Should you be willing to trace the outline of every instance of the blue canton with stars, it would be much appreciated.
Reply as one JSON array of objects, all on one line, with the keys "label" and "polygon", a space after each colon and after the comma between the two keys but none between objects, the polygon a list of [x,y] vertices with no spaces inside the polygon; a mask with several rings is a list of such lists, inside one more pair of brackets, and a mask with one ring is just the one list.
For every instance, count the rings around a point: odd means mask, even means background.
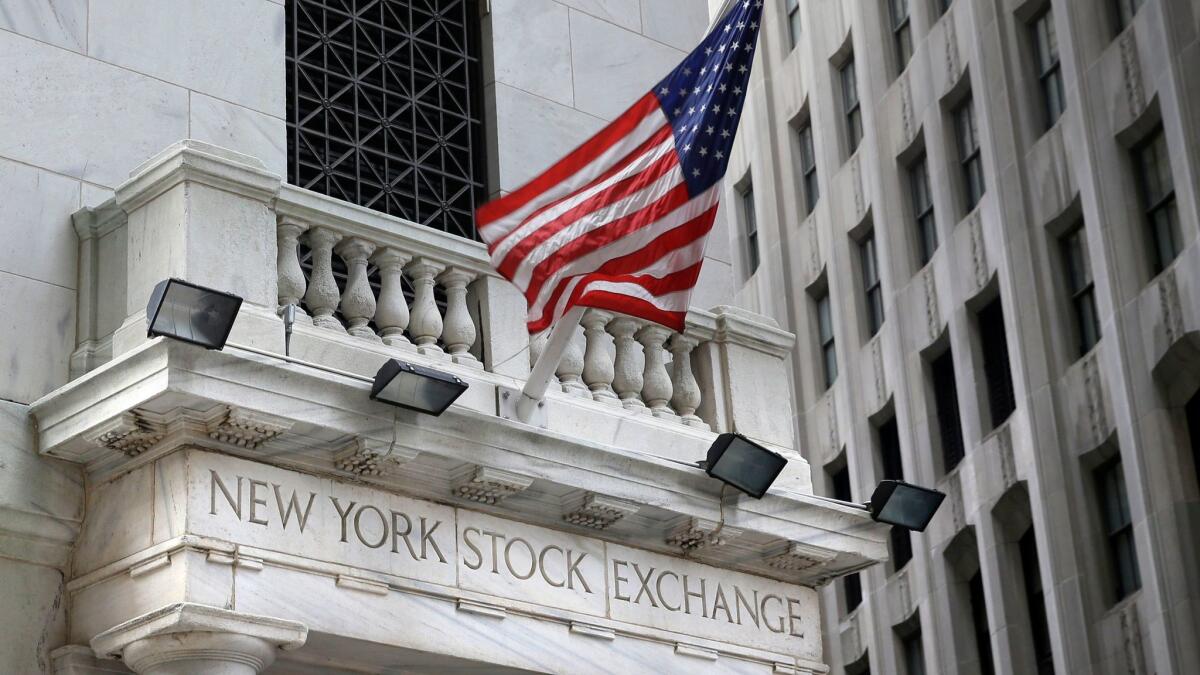
[{"label": "blue canton with stars", "polygon": [[715,26],[695,50],[656,86],[654,91],[665,114],[671,125],[689,195],[696,196],[711,187],[724,175],[744,103],[762,15],[762,0],[740,0]]}]

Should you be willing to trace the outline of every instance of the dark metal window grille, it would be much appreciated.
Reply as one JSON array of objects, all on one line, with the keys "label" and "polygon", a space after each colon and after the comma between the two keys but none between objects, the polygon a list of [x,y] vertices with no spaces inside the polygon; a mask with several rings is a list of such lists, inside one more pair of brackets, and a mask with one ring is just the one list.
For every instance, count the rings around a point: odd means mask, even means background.
[{"label": "dark metal window grille", "polygon": [[1160,125],[1149,137],[1133,151],[1135,163],[1138,174],[1142,203],[1150,233],[1154,254],[1152,262],[1155,275],[1166,268],[1179,254],[1178,235],[1178,211],[1172,173],[1163,129]]},{"label": "dark metal window grille", "polygon": [[1044,121],[1044,128],[1048,130],[1055,124],[1064,111],[1066,103],[1055,26],[1051,10],[1048,6],[1033,22],[1032,26],[1037,72],[1042,92]]},{"label": "dark metal window grille", "polygon": [[288,179],[292,184],[460,236],[475,239],[474,210],[486,193],[477,5],[472,0],[287,0]]},{"label": "dark metal window grille", "polygon": [[814,210],[820,195],[819,190],[819,184],[813,140],[811,123],[806,122],[799,130],[798,137],[800,148],[801,169],[803,174],[805,215],[809,215]]},{"label": "dark metal window grille", "polygon": [[923,155],[909,167],[909,178],[912,196],[914,215],[916,219],[920,261],[922,267],[931,260],[938,246],[938,239],[934,209],[929,180],[926,157]]},{"label": "dark metal window grille", "polygon": [[930,363],[930,368],[938,425],[943,456],[943,470],[947,472],[956,466],[963,458],[965,453],[953,360],[951,351],[948,350]]},{"label": "dark metal window grille", "polygon": [[953,112],[963,184],[966,210],[967,214],[976,207],[984,194],[986,189],[976,122],[972,99],[969,98]]},{"label": "dark metal window grille", "polygon": [[1078,343],[1078,355],[1082,356],[1091,350],[1099,340],[1101,335],[1099,322],[1095,304],[1094,282],[1087,249],[1086,234],[1083,224],[1081,223],[1060,238],[1060,246],[1065,266],[1067,289],[1073,307]]}]

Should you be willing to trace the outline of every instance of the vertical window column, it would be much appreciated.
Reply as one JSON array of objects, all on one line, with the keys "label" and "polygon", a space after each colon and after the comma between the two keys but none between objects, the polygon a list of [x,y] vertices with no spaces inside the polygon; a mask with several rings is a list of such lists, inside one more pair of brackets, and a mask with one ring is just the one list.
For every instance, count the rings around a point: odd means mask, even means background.
[{"label": "vertical window column", "polygon": [[1037,545],[1033,528],[1031,526],[1019,541],[1018,545],[1025,586],[1026,600],[1033,642],[1034,654],[1038,675],[1053,675],[1054,671],[1053,660],[1048,621],[1045,605],[1044,591],[1040,574]]},{"label": "vertical window column", "polygon": [[1124,30],[1132,21],[1137,12],[1143,4],[1144,0],[1113,0],[1115,19],[1118,33]]},{"label": "vertical window column", "polygon": [[874,232],[872,230],[859,244],[863,289],[865,300],[868,324],[868,335],[873,336],[878,333],[884,321],[884,302],[878,265]]},{"label": "vertical window column", "polygon": [[926,265],[932,258],[938,246],[938,238],[932,197],[930,187],[926,156],[923,155],[910,165],[908,172],[918,240],[918,249],[921,266]]},{"label": "vertical window column", "polygon": [[760,262],[760,255],[758,243],[758,235],[753,190],[752,186],[748,184],[741,193],[742,207],[742,214],[744,219],[747,268],[747,276],[753,275],[758,269]]},{"label": "vertical window column", "polygon": [[925,675],[925,661],[921,631],[919,625],[914,631],[907,634],[901,639],[901,649],[905,675]]},{"label": "vertical window column", "polygon": [[1015,409],[1015,399],[1002,305],[999,296],[980,310],[977,317],[992,429],[996,428],[1008,418]]},{"label": "vertical window column", "polygon": [[828,289],[816,301],[818,333],[822,357],[824,384],[825,389],[829,389],[837,379],[838,373],[835,338],[831,313],[831,307]]},{"label": "vertical window column", "polygon": [[794,49],[798,44],[801,32],[801,18],[800,13],[799,0],[786,0],[786,9],[788,24],[790,43],[791,48]]},{"label": "vertical window column", "polygon": [[981,572],[977,572],[968,583],[972,619],[977,651],[980,665],[980,675],[995,675],[995,670],[991,645],[986,603]]},{"label": "vertical window column", "polygon": [[896,61],[896,72],[897,76],[904,71],[912,55],[913,51],[909,11],[909,0],[888,0],[894,54]]},{"label": "vertical window column", "polygon": [[1152,265],[1155,275],[1166,268],[1179,254],[1178,234],[1178,217],[1174,185],[1164,133],[1161,125],[1134,150],[1135,166],[1137,170],[1142,203],[1153,249]]},{"label": "vertical window column", "polygon": [[1108,545],[1108,551],[1114,579],[1115,600],[1120,601],[1140,588],[1140,580],[1132,522],[1128,502],[1122,463],[1119,456],[1096,469],[1095,477],[1101,510],[1102,524]]},{"label": "vertical window column", "polygon": [[1044,126],[1047,130],[1053,126],[1061,116],[1065,108],[1065,97],[1055,27],[1051,8],[1047,7],[1032,23],[1034,50],[1043,103]]},{"label": "vertical window column", "polygon": [[938,426],[943,457],[943,470],[947,472],[954,468],[963,458],[965,454],[952,353],[948,350],[930,363],[930,368]]},{"label": "vertical window column", "polygon": [[1060,247],[1065,265],[1066,286],[1071,301],[1078,344],[1078,355],[1082,356],[1092,349],[1099,340],[1101,335],[1094,295],[1094,285],[1088,253],[1085,228],[1082,223],[1060,237]]},{"label": "vertical window column", "polygon": [[986,189],[973,101],[969,98],[953,111],[953,117],[957,142],[959,163],[962,175],[965,211],[968,213],[976,207],[984,194]]},{"label": "vertical window column", "polygon": [[843,113],[845,117],[845,130],[847,145],[847,156],[855,154],[863,134],[862,122],[854,58],[852,54],[841,67],[839,73],[840,77],[843,108]]},{"label": "vertical window column", "polygon": [[[893,417],[877,429],[883,480],[904,480],[904,474],[901,453],[900,441],[896,419]],[[912,558],[911,532],[906,528],[901,526],[893,526],[890,533],[892,566],[895,571],[902,569]]]},{"label": "vertical window column", "polygon": [[817,168],[814,149],[811,122],[806,122],[799,130],[798,135],[801,170],[803,178],[805,216],[811,214],[815,207],[820,195]]},{"label": "vertical window column", "polygon": [[[853,497],[851,487],[848,463],[837,470],[830,473],[830,480],[834,499],[846,502],[853,502]],[[850,613],[862,603],[862,590],[860,573],[854,573],[842,577],[843,589],[845,604],[845,612]]]}]

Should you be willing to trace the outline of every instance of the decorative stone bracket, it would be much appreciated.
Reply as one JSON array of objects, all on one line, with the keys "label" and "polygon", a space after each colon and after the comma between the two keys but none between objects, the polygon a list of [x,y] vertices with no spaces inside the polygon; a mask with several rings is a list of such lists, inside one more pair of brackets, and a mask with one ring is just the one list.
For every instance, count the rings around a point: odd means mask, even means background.
[{"label": "decorative stone bracket", "polygon": [[669,545],[678,547],[686,553],[706,548],[726,545],[730,539],[736,538],[743,533],[742,529],[727,526],[712,520],[700,518],[693,518],[669,533],[665,540]]},{"label": "decorative stone bracket", "polygon": [[194,603],[176,603],[129,620],[94,637],[91,642],[92,649],[101,658],[121,658],[136,673],[154,675],[182,672],[217,672],[230,675],[253,675],[269,667],[275,658],[277,649],[297,649],[307,640],[307,627],[299,622],[242,613]]},{"label": "decorative stone bracket", "polygon": [[531,478],[510,472],[488,467],[476,467],[473,473],[455,483],[452,490],[453,495],[475,502],[493,505],[512,495],[522,492],[532,484]]},{"label": "decorative stone bracket", "polygon": [[366,477],[393,475],[400,466],[415,459],[420,453],[409,448],[397,447],[389,443],[360,437],[334,454],[334,465],[340,470]]},{"label": "decorative stone bracket", "polygon": [[158,420],[152,420],[145,415],[136,411],[128,411],[101,426],[88,436],[89,441],[113,451],[132,457],[139,455],[157,444],[166,434],[166,424]]},{"label": "decorative stone bracket", "polygon": [[588,492],[581,505],[563,516],[564,521],[571,524],[598,530],[606,529],[623,518],[638,512],[638,506],[629,502]]}]

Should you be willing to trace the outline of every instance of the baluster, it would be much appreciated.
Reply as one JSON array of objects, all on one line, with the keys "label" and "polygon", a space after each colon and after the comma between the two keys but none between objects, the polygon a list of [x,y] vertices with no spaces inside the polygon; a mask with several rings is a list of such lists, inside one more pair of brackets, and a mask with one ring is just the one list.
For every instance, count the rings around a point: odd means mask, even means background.
[{"label": "baluster", "polygon": [[701,390],[692,370],[691,353],[698,343],[695,338],[681,334],[676,334],[671,338],[670,349],[673,356],[672,373],[672,385],[674,393],[671,400],[671,404],[683,423],[692,426],[708,427],[695,413],[701,402]]},{"label": "baluster", "polygon": [[314,325],[332,330],[344,332],[342,324],[333,316],[339,301],[339,293],[332,269],[333,246],[341,239],[341,235],[324,227],[314,227],[305,234],[306,241],[312,253],[313,268],[304,297],[304,301],[312,315]]},{"label": "baluster", "polygon": [[643,347],[645,361],[644,372],[643,399],[654,415],[661,417],[670,417],[674,415],[667,405],[672,396],[672,385],[665,363],[663,344],[670,334],[669,330],[657,324],[649,324],[638,330],[636,336]]},{"label": "baluster", "polygon": [[475,367],[482,367],[482,363],[468,350],[474,345],[477,335],[476,328],[467,306],[467,285],[476,277],[475,273],[451,266],[439,276],[438,280],[446,290],[447,305],[442,334],[443,341],[454,362]]},{"label": "baluster", "polygon": [[605,329],[607,325],[613,318],[613,314],[604,310],[590,309],[585,312],[581,322],[584,327],[586,345],[584,359],[583,378],[589,389],[594,400],[617,404],[619,400],[611,387],[614,377],[614,365],[608,347],[609,336]]},{"label": "baluster", "polygon": [[441,354],[443,350],[436,344],[443,331],[443,322],[435,301],[434,292],[435,277],[444,270],[444,266],[422,257],[414,258],[406,268],[414,287],[414,294],[409,331],[413,341],[421,353],[430,354]]},{"label": "baluster", "polygon": [[342,239],[335,249],[338,255],[345,261],[348,273],[345,288],[341,296],[340,311],[349,324],[347,332],[354,336],[379,341],[380,339],[368,325],[376,312],[376,301],[367,276],[367,261],[376,248],[376,244],[357,237]]},{"label": "baluster", "polygon": [[581,377],[584,366],[584,353],[582,332],[576,327],[572,333],[572,337],[565,349],[556,372],[560,380],[563,391],[569,394],[584,397],[588,396],[588,390]]},{"label": "baluster", "polygon": [[280,308],[290,305],[296,305],[296,320],[311,323],[311,320],[300,306],[301,299],[305,296],[306,282],[300,263],[298,253],[299,238],[307,228],[306,224],[284,217],[277,226],[277,258],[278,298]]},{"label": "baluster", "polygon": [[403,292],[403,269],[412,257],[391,247],[385,247],[377,250],[372,259],[379,269],[381,280],[381,290],[375,315],[375,321],[384,343],[393,346],[402,346],[411,344],[404,334],[409,322],[409,311],[407,301]]},{"label": "baluster", "polygon": [[615,353],[613,386],[624,408],[641,412],[650,412],[640,398],[644,382],[643,374],[644,362],[640,346],[633,336],[641,324],[631,317],[619,316],[608,324],[609,331],[614,337]]}]

